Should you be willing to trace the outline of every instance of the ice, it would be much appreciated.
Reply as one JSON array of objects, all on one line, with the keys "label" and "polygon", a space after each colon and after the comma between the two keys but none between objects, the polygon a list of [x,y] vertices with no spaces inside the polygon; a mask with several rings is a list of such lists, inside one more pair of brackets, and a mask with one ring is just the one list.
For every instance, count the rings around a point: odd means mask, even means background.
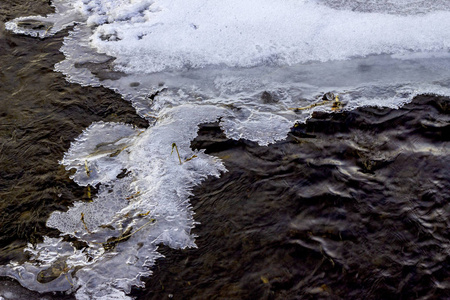
[{"label": "ice", "polygon": [[[73,22],[74,15],[83,15],[84,23],[93,30],[89,37],[90,44],[96,51],[116,58],[114,65],[116,70],[128,73],[152,73],[161,71],[200,68],[210,65],[219,65],[231,67],[251,67],[264,64],[277,65],[290,65],[312,61],[326,61],[375,54],[420,51],[448,50],[450,33],[447,29],[450,13],[447,2],[437,1],[430,3],[422,1],[409,6],[403,1],[372,1],[368,4],[353,4],[358,6],[372,6],[376,12],[364,13],[353,11],[349,1],[317,1],[295,0],[278,1],[275,5],[271,0],[245,1],[167,0],[143,1],[121,0],[110,1],[102,0],[68,1],[65,7],[45,20],[56,23],[48,33],[49,34],[61,29],[60,23],[68,24]],[[383,14],[383,7],[406,7],[413,12],[422,13],[417,15]],[[16,21],[7,23],[7,28],[21,33]],[[42,35],[41,31],[28,30],[24,33]],[[332,6],[318,5],[324,3]],[[336,10],[330,7],[341,8]]]},{"label": "ice", "polygon": [[98,122],[93,124],[80,135],[72,144],[70,149],[65,155],[61,162],[68,170],[73,169],[77,170],[71,178],[75,180],[78,184],[84,186],[89,184],[95,186],[98,182],[106,183],[115,179],[118,174],[125,168],[122,162],[127,160],[128,152],[127,148],[131,145],[136,137],[142,130],[135,129],[130,125],[115,123]]},{"label": "ice", "polygon": [[[446,25],[450,12],[438,12],[418,17],[389,16],[378,14],[368,16],[363,14],[344,11],[337,13],[331,9],[307,5],[298,5],[298,1],[284,1],[277,4],[277,10],[273,10],[272,1],[258,1],[258,5],[244,1],[194,1],[191,7],[173,1],[164,5],[165,9],[155,14],[151,21],[123,27],[112,23],[101,25],[96,29],[92,38],[92,45],[99,52],[118,57],[115,63],[116,69],[128,73],[152,73],[162,71],[205,67],[209,65],[221,65],[231,67],[252,67],[264,64],[281,65],[290,65],[312,61],[328,61],[372,54],[395,53],[404,51],[437,50],[449,48],[449,34]],[[105,39],[105,37],[114,33],[114,38]]]},{"label": "ice", "polygon": [[287,134],[294,123],[283,117],[275,114],[247,110],[247,115],[241,111],[239,113],[240,117],[234,116],[233,118],[227,117],[221,123],[221,127],[229,138],[237,140],[241,139],[254,140],[258,141],[260,145],[267,145],[286,138]]},{"label": "ice", "polygon": [[[351,110],[362,106],[399,107],[420,93],[433,93],[450,96],[450,6],[446,0],[370,0],[366,1],[334,0],[231,0],[227,1],[209,0],[56,0],[55,13],[48,16],[19,18],[6,23],[6,28],[17,33],[46,37],[73,24],[61,50],[66,58],[54,67],[69,80],[83,85],[104,86],[121,94],[151,126],[147,129],[138,129],[126,124],[99,122],[91,125],[75,140],[61,162],[80,186],[98,186],[98,194],[89,202],[77,201],[65,211],[55,211],[46,224],[61,231],[61,239],[45,237],[43,243],[26,247],[33,259],[23,263],[12,262],[0,268],[0,275],[14,277],[25,287],[38,291],[73,291],[78,299],[127,299],[132,286],[143,286],[142,277],[151,275],[151,268],[161,255],[157,251],[160,244],[179,249],[195,246],[195,237],[190,233],[195,223],[189,200],[192,188],[209,176],[219,176],[226,169],[219,159],[191,149],[190,145],[201,123],[218,122],[228,139],[248,139],[264,146],[284,139],[295,122],[304,122],[316,111],[331,112],[331,104],[300,109],[322,101],[323,93],[334,92],[346,105],[342,110]],[[37,279],[50,270],[56,273],[48,283],[42,283]],[[78,239],[83,248],[76,248],[69,239]]]},{"label": "ice", "polygon": [[343,10],[349,10],[363,12],[374,12],[405,15],[412,14],[422,14],[440,10],[450,10],[449,5],[447,0],[435,0],[431,1],[427,0],[313,0],[319,4],[323,4],[336,9]]},{"label": "ice", "polygon": [[77,21],[83,20],[83,17],[75,7],[76,5],[76,1],[52,0],[52,5],[55,9],[55,13],[51,14],[46,17],[40,16],[24,17],[20,17],[5,23],[6,29],[13,31],[17,33],[29,35],[42,38],[52,35],[65,28],[72,25]]},{"label": "ice", "polygon": [[[161,255],[157,251],[158,244],[162,244],[178,249],[195,246],[194,237],[190,232],[194,225],[193,213],[188,201],[192,188],[209,176],[218,176],[226,170],[221,161],[202,152],[190,150],[190,142],[197,136],[198,124],[217,121],[219,117],[228,115],[226,110],[212,106],[202,105],[186,105],[162,109],[158,123],[137,135],[137,130],[128,125],[102,122],[92,124],[71,146],[63,161],[67,168],[78,168],[74,179],[80,183],[101,183],[97,197],[90,202],[77,202],[65,212],[56,211],[49,218],[47,226],[59,229],[62,236],[76,238],[87,246],[82,249],[77,249],[61,238],[57,239],[45,237],[44,242],[27,248],[35,263],[15,264],[0,268],[0,275],[13,277],[26,287],[40,292],[53,291],[76,291],[77,299],[99,299],[111,297],[119,299],[126,299],[125,293],[129,293],[132,286],[142,286],[141,277],[152,275],[150,268]],[[91,179],[81,163],[86,158],[90,159],[90,166],[94,165],[100,170],[95,180]],[[48,269],[59,270],[55,278],[44,284],[39,281],[37,275]],[[105,159],[113,150],[127,144],[127,155],[116,155],[113,160]],[[128,170],[126,177],[118,178],[116,164]],[[180,157],[176,152],[171,153],[175,144]],[[74,268],[79,268],[73,275]]]},{"label": "ice", "polygon": [[[99,52],[116,57],[115,69],[128,73],[152,73],[161,71],[200,68],[210,65],[221,65],[231,67],[251,67],[264,64],[281,65],[289,65],[311,61],[324,61],[376,54],[409,51],[423,51],[447,49],[449,45],[449,33],[446,26],[450,11],[437,11],[424,15],[407,17],[403,16],[372,13],[366,14],[343,10],[338,11],[306,1],[291,0],[278,2],[275,10],[273,1],[216,1],[194,0],[189,2],[179,1],[156,1],[150,6],[159,8],[155,11],[148,11],[147,18],[141,17],[141,11],[136,11],[136,15],[126,14],[117,19],[114,9],[108,16],[109,21],[95,28],[91,37],[91,45]],[[127,17],[128,22],[123,26],[123,20]]]}]

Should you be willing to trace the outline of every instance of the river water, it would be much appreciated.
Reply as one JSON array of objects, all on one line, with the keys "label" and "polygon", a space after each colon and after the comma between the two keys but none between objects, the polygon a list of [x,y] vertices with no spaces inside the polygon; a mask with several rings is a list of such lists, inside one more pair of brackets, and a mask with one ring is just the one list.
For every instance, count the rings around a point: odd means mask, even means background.
[{"label": "river water", "polygon": [[[156,255],[141,287],[123,288],[129,296],[138,299],[444,299],[450,298],[450,189],[449,126],[450,100],[447,96],[415,94],[405,91],[399,108],[356,105],[354,109],[333,112],[329,109],[316,110],[306,122],[292,123],[285,138],[275,137],[267,147],[258,132],[267,129],[260,123],[241,133],[237,139],[230,130],[239,128],[218,123],[230,116],[199,118],[198,136],[177,143],[184,160],[183,169],[198,160],[219,170],[220,178],[210,171],[188,189],[189,206],[176,211],[176,215],[195,225],[190,233],[195,239],[195,247],[175,234],[156,243],[158,255],[151,249],[141,255]],[[84,160],[80,166],[72,165],[81,151],[75,145],[89,149],[92,136],[100,140],[107,132],[96,135],[96,127],[89,127],[94,122],[115,122],[93,124],[129,124],[135,126],[113,125],[118,134],[125,130],[132,140],[128,160],[143,160],[140,136],[155,140],[162,135],[170,135],[175,129],[142,113],[144,107],[104,87],[83,86],[67,81],[62,74],[52,69],[66,57],[59,51],[71,27],[42,40],[4,30],[4,23],[17,17],[49,13],[53,10],[46,1],[3,1],[0,10],[0,139],[0,212],[0,264],[6,266],[0,282],[0,297],[7,299],[82,299],[87,296],[101,298],[96,286],[133,271],[114,263],[103,280],[96,270],[111,252],[89,253],[96,264],[75,262],[72,268],[67,261],[62,269],[58,260],[45,264],[42,253],[32,253],[36,246],[51,247],[62,232],[66,240],[57,243],[56,257],[73,257],[96,247],[96,242],[105,236],[90,236],[91,221],[81,222],[78,214],[75,220],[79,227],[74,230],[46,221],[58,211],[65,211],[74,205],[86,209],[103,196],[102,185],[92,183],[96,175],[81,177],[85,171]],[[140,233],[150,236],[169,220],[157,204],[137,211],[133,230],[145,221],[145,213],[155,211],[156,225],[147,232],[147,227],[117,245],[116,251],[129,255],[129,249],[146,242]],[[137,192],[120,196],[122,201],[137,199],[143,190],[139,183],[165,184],[142,179],[151,176],[144,167],[126,164],[126,169],[136,174]],[[86,155],[90,170],[103,170],[104,161]],[[409,78],[431,78],[426,68],[413,68]],[[272,90],[260,98],[267,102],[282,102],[284,98]],[[122,163],[123,150],[109,154],[108,166]],[[163,174],[169,174],[174,186],[177,182],[174,173],[184,177],[184,170],[167,168]],[[177,103],[168,103],[170,84],[167,90],[159,89],[162,104],[176,107]],[[345,1],[328,1],[328,5],[345,9],[356,9]],[[129,177],[125,171],[108,188],[113,189]],[[232,109],[237,116],[246,115],[238,100]],[[73,243],[75,254],[67,254],[63,243]],[[184,128],[198,124],[175,123],[182,137]],[[226,170],[210,162],[210,157],[219,158]],[[37,279],[28,280],[25,275],[37,268]],[[363,72],[374,67],[366,62],[357,64]],[[197,155],[190,160],[183,142]],[[313,66],[308,72],[323,74],[321,68]],[[177,159],[168,142],[167,156]],[[70,145],[88,126],[79,143]],[[111,75],[100,75],[108,87]],[[80,169],[66,170],[61,161]],[[347,99],[350,103],[359,90],[355,89]],[[190,74],[185,78],[190,83],[197,74]],[[378,92],[384,95],[392,92],[380,88]],[[189,174],[204,170],[197,166]],[[177,189],[183,200],[185,190]],[[445,89],[445,80],[436,84]],[[162,227],[165,232],[172,232],[170,227]],[[65,217],[70,225],[70,211]],[[396,5],[388,7],[398,13]],[[127,224],[124,217],[118,223]],[[145,207],[146,201],[136,203]],[[373,87],[369,95],[377,92]]]}]

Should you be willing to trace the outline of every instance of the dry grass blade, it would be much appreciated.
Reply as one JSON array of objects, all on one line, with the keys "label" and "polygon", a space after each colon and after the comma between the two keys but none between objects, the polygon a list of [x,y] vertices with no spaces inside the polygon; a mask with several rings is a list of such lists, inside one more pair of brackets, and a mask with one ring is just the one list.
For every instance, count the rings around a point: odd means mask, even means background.
[{"label": "dry grass blade", "polygon": [[182,162],[179,154],[178,148],[176,144],[177,143],[173,143],[172,145],[172,149],[171,154],[172,155],[174,149],[174,147],[177,153],[180,164],[181,166]]}]

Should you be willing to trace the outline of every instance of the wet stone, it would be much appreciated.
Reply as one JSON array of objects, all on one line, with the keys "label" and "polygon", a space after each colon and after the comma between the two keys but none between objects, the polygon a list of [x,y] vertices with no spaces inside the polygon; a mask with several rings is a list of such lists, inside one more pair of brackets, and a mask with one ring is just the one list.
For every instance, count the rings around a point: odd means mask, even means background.
[{"label": "wet stone", "polygon": [[26,20],[22,20],[17,23],[18,26],[25,29],[38,30],[49,30],[53,27],[53,23],[42,21],[41,20],[25,19]]},{"label": "wet stone", "polygon": [[261,99],[264,104],[269,104],[278,102],[278,100],[270,93],[266,91],[264,91],[261,96]]}]

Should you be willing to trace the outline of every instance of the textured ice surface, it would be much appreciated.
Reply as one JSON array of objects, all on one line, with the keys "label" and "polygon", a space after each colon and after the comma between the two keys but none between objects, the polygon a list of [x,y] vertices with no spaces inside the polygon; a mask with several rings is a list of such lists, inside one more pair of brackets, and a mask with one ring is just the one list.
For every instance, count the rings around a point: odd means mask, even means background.
[{"label": "textured ice surface", "polygon": [[[350,109],[363,105],[398,107],[419,93],[430,92],[448,94],[449,71],[450,11],[446,1],[414,1],[410,6],[404,1],[365,1],[365,10],[357,10],[347,1],[282,1],[274,5],[272,1],[195,1],[158,1],[142,3],[142,9],[131,14],[129,8],[134,6],[134,1],[106,1],[86,2],[97,9],[84,12],[86,18],[99,15],[105,16],[97,26],[80,23],[66,39],[62,50],[67,58],[55,67],[65,74],[70,81],[92,85],[103,85],[120,93],[134,105],[139,113],[151,121],[161,108],[190,102],[217,105],[231,105],[237,109],[252,109],[255,115],[268,112],[278,115],[269,119],[275,124],[269,128],[277,128],[286,122],[303,121],[311,115],[309,111],[292,116],[289,108],[305,106],[318,99],[322,93],[332,91],[341,95]],[[265,145],[286,136],[275,130],[266,133],[272,137],[261,138],[259,134],[251,134],[257,123],[238,119],[222,123],[229,138],[243,137]],[[116,11],[119,3],[127,3],[123,14],[119,18]],[[272,96],[272,102],[261,100],[265,91]],[[392,9],[408,9],[408,13]]]},{"label": "textured ice surface", "polygon": [[125,169],[123,162],[128,160],[129,152],[127,148],[132,144],[138,134],[142,132],[129,125],[114,123],[108,123],[100,122],[92,125],[81,134],[66,154],[61,162],[68,170],[75,169],[76,171],[72,178],[80,185],[85,186],[89,184],[94,186],[98,183],[107,183],[112,180]]},{"label": "textured ice surface", "polygon": [[90,38],[91,46],[99,52],[118,58],[114,62],[115,69],[129,73],[152,73],[160,71],[200,68],[210,65],[221,65],[231,67],[251,67],[263,64],[280,65],[289,65],[311,61],[325,61],[372,54],[393,53],[404,51],[423,51],[447,49],[449,45],[449,32],[446,25],[450,12],[438,10],[423,15],[405,16],[376,13],[367,14],[345,10],[337,11],[329,7],[316,4],[312,1],[291,0],[274,3],[270,0],[248,1],[229,0],[225,1],[192,0],[188,2],[181,0],[161,1],[82,1],[80,12],[86,16],[88,26],[94,25]]},{"label": "textured ice surface", "polygon": [[336,9],[357,11],[362,12],[374,12],[396,14],[406,15],[411,14],[422,14],[440,10],[450,10],[449,4],[447,0],[435,0],[431,1],[427,0],[312,0],[318,3],[326,5]]},{"label": "textured ice surface", "polygon": [[[95,165],[97,169],[95,182],[102,183],[97,196],[92,202],[78,202],[66,212],[53,212],[46,225],[58,229],[65,236],[75,237],[86,244],[85,248],[79,250],[61,239],[45,238],[43,243],[28,248],[34,263],[12,264],[0,269],[0,274],[14,277],[25,287],[42,292],[76,290],[78,299],[112,299],[112,295],[123,298],[133,285],[143,286],[140,277],[152,274],[150,268],[161,255],[156,252],[158,244],[163,244],[175,248],[195,247],[194,238],[190,232],[194,225],[193,214],[188,201],[192,188],[209,176],[218,176],[226,170],[220,160],[190,148],[190,142],[196,136],[199,123],[216,121],[219,116],[226,115],[226,110],[211,106],[186,105],[163,110],[157,123],[140,135],[136,135],[136,130],[126,125],[99,122],[92,124],[72,145],[63,162],[73,163],[66,168],[78,167],[75,162],[89,157],[90,169]],[[61,270],[56,279],[44,284],[37,281],[37,274],[52,267]],[[121,142],[125,142],[127,155],[116,155],[112,161],[104,158]],[[74,176],[77,182],[88,183],[92,180],[82,165]],[[103,244],[111,238],[127,237],[115,243],[112,250],[107,251]],[[129,171],[125,177],[117,178],[117,164]],[[173,142],[177,145],[182,165],[175,151],[171,154]],[[74,268],[80,268],[73,277]],[[98,134],[105,129],[103,137]]]},{"label": "textured ice surface", "polygon": [[[220,126],[229,138],[250,140],[266,145],[285,138],[294,122],[304,122],[315,111],[330,111],[330,104],[303,110],[294,110],[321,101],[323,94],[330,91],[338,94],[348,110],[363,106],[398,107],[420,93],[450,94],[450,6],[446,0],[369,0],[365,1],[335,0],[231,0],[227,1],[209,0],[59,0],[54,2],[57,11],[47,17],[20,18],[7,23],[5,27],[18,33],[44,37],[75,23],[61,50],[66,58],[54,67],[66,75],[67,80],[84,85],[105,86],[119,93],[133,104],[139,114],[147,119],[151,125],[147,130],[136,129],[128,125],[102,122],[92,124],[73,143],[61,162],[73,175],[72,179],[82,186],[99,185],[98,195],[90,202],[77,202],[65,212],[53,212],[46,225],[58,229],[63,237],[75,238],[84,245],[80,250],[64,239],[45,238],[43,243],[27,247],[33,259],[22,264],[14,262],[0,268],[0,275],[12,276],[29,289],[40,291],[76,291],[77,299],[126,299],[132,285],[142,286],[140,277],[151,275],[150,268],[158,257],[157,246],[162,243],[174,248],[196,247],[190,230],[195,224],[188,199],[192,188],[208,176],[218,176],[226,169],[218,159],[190,149],[190,142],[196,135],[198,124],[220,120]],[[39,278],[46,275],[52,269],[56,278],[43,284]]]}]

